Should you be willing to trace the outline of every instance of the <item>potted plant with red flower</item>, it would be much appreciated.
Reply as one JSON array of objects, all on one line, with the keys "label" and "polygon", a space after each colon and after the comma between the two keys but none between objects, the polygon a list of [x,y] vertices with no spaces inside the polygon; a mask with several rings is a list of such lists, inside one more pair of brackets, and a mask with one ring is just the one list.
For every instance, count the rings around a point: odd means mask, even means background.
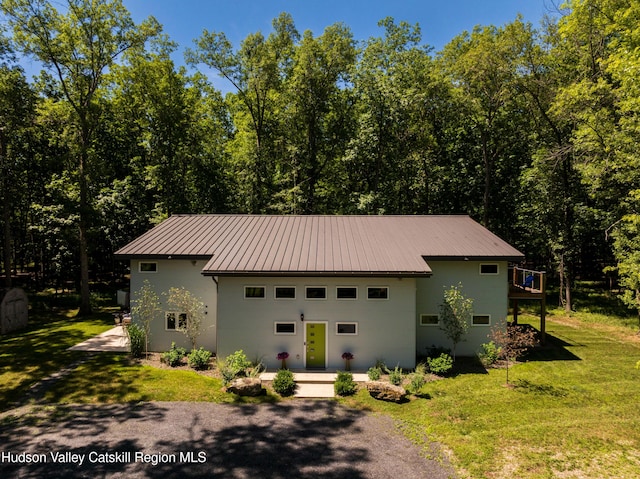
[{"label": "potted plant with red flower", "polygon": [[285,351],[286,352],[282,352],[278,353],[277,358],[279,360],[281,360],[282,364],[282,369],[287,369],[286,360],[289,356],[289,353]]},{"label": "potted plant with red flower", "polygon": [[344,352],[342,355],[342,359],[346,360],[345,361],[345,369],[346,371],[350,371],[350,362],[354,357],[354,355],[350,352]]}]

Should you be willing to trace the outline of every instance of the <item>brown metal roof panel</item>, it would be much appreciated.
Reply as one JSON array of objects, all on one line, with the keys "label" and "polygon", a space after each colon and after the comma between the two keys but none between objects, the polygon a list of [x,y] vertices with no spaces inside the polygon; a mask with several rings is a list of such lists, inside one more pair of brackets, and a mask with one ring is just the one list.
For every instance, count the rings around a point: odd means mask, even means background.
[{"label": "brown metal roof panel", "polygon": [[212,256],[211,267],[221,271],[248,270],[283,271],[375,271],[424,270],[424,258],[486,257],[523,258],[522,254],[467,216],[262,216],[240,215],[175,215],[115,252],[120,257],[183,255]]},{"label": "brown metal roof panel", "polygon": [[251,239],[255,235],[258,228],[258,217],[252,216],[243,216],[231,224],[228,233],[230,241],[227,248],[221,251],[222,255],[221,260],[226,269],[232,270],[239,269],[243,269],[244,260],[243,256],[251,253],[248,249]]}]

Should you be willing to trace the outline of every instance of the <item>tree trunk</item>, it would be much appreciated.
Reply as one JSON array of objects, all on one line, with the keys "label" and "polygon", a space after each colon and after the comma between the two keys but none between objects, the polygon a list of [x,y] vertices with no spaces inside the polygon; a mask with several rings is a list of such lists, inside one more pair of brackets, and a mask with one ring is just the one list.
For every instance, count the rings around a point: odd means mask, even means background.
[{"label": "tree trunk", "polygon": [[80,155],[79,167],[80,199],[79,211],[80,215],[79,224],[80,286],[81,301],[80,304],[79,315],[87,315],[91,314],[91,310],[89,280],[89,264],[88,251],[87,228],[87,222],[89,213],[88,198],[88,189],[86,175],[86,170],[87,154],[86,147],[83,145]]},{"label": "tree trunk", "polygon": [[12,272],[11,249],[12,240],[11,233],[11,205],[9,187],[9,172],[8,163],[6,157],[6,147],[4,139],[4,129],[0,126],[0,170],[2,174],[2,190],[4,194],[3,203],[3,234],[4,238],[3,253],[3,260],[5,279],[5,285],[8,289],[12,287]]}]

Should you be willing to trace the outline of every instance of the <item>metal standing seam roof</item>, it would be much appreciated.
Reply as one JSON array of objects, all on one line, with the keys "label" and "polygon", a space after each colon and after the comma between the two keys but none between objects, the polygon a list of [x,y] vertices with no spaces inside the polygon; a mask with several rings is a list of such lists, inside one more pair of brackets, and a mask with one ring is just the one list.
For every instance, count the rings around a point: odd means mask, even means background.
[{"label": "metal standing seam roof", "polygon": [[256,274],[269,275],[374,275],[428,276],[432,272],[427,261],[441,259],[522,260],[523,254],[467,216],[335,216],[217,215],[174,215],[117,251],[115,256],[122,259],[141,258],[200,258],[209,260],[202,272],[208,275]]}]

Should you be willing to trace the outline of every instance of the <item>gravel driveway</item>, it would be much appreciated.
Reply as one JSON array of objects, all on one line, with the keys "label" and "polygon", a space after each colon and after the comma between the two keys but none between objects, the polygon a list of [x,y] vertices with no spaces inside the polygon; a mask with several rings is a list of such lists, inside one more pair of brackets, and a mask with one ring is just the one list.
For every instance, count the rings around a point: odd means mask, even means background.
[{"label": "gravel driveway", "polygon": [[[157,403],[23,407],[0,416],[0,477],[41,478],[65,477],[110,478],[193,478],[197,477],[298,479],[303,478],[403,478],[454,478],[454,474],[444,458],[427,459],[422,451],[399,432],[390,418],[345,408],[333,401],[295,400],[282,403],[257,405],[224,405],[205,403]],[[435,445],[430,454],[437,454]]]}]

